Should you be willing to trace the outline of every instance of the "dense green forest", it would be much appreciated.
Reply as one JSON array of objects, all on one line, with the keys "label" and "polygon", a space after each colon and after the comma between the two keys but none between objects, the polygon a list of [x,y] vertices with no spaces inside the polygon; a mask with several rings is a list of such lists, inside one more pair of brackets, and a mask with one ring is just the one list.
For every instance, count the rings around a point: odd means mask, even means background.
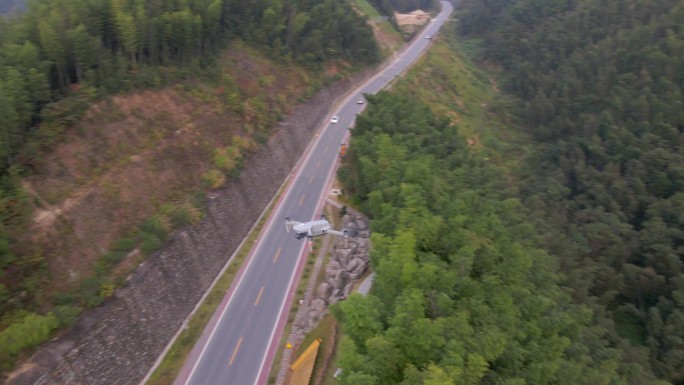
[{"label": "dense green forest", "polygon": [[372,217],[372,238],[371,263],[376,275],[370,296],[354,295],[332,310],[342,322],[345,335],[341,349],[342,383],[351,385],[396,384],[658,384],[643,357],[626,355],[622,350],[625,344],[589,305],[574,302],[561,274],[557,260],[538,246],[542,241],[537,228],[528,222],[530,211],[525,208],[502,168],[467,148],[465,139],[449,121],[438,117],[413,97],[384,93],[370,98],[368,112],[358,117],[351,141],[347,165],[339,172],[347,193],[352,194]]},{"label": "dense green forest", "polygon": [[684,6],[678,1],[466,1],[458,28],[471,47],[476,45],[479,62],[499,73],[496,83],[503,93],[489,108],[491,119],[501,119],[510,131],[520,129],[519,152],[494,141],[484,143],[496,159],[518,158],[514,161],[489,161],[475,149],[461,145],[467,138],[412,98],[389,94],[369,99],[368,111],[356,121],[346,167],[339,172],[346,189],[372,217],[374,286],[369,297],[353,296],[334,310],[345,332],[341,355],[344,384],[684,384],[684,105]]},{"label": "dense green forest", "polygon": [[[82,289],[95,293],[95,301],[79,301],[61,293],[43,292],[49,281],[45,258],[28,245],[18,244],[17,239],[24,231],[36,204],[21,188],[21,179],[32,172],[33,167],[65,133],[90,105],[108,95],[144,88],[156,88],[186,79],[211,82],[222,75],[216,60],[231,42],[241,40],[278,61],[292,62],[319,73],[330,61],[346,62],[345,66],[359,68],[379,60],[379,51],[367,20],[344,1],[221,0],[171,1],[149,0],[43,0],[34,2],[22,13],[0,18],[0,370],[8,370],[18,353],[45,340],[56,327],[67,325],[75,318],[75,308],[95,306],[114,289],[109,284],[103,293],[96,279],[85,279]],[[131,245],[117,245],[108,255],[118,256],[113,261],[131,249]],[[71,306],[54,308],[59,295],[61,303]],[[158,239],[165,239],[167,231],[160,229]],[[148,222],[149,228],[159,230],[160,226]]]},{"label": "dense green forest", "polygon": [[653,370],[659,377],[680,384],[684,383],[684,6],[681,1],[628,0],[624,1],[560,1],[468,2],[462,19],[461,33],[482,39],[482,59],[502,67],[502,88],[513,96],[508,107],[517,112],[521,123],[533,139],[537,152],[529,158],[522,185],[526,203],[548,227],[545,248],[559,257],[576,302],[594,302],[607,310],[606,318],[615,322],[619,331],[636,345],[646,347]]}]

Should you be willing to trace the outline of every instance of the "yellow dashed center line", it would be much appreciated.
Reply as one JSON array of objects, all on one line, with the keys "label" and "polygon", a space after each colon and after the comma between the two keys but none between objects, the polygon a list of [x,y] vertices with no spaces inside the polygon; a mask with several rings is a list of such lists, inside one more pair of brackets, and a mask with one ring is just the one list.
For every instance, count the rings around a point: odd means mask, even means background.
[{"label": "yellow dashed center line", "polygon": [[316,164],[316,168],[320,167],[321,163],[321,160],[319,160]]},{"label": "yellow dashed center line", "polygon": [[243,340],[243,337],[240,337],[234,350],[232,355],[228,366],[230,366],[233,364],[234,360],[235,359],[241,344]]},{"label": "yellow dashed center line", "polygon": [[312,176],[309,177],[308,183],[311,184],[313,182],[314,178],[313,174]]},{"label": "yellow dashed center line", "polygon": [[282,250],[282,247],[283,246],[279,247],[278,248],[273,259],[273,263],[276,263]]},{"label": "yellow dashed center line", "polygon": [[302,205],[303,201],[304,201],[305,195],[303,195],[300,197],[299,204],[300,205]]},{"label": "yellow dashed center line", "polygon": [[262,286],[259,292],[256,300],[254,304],[254,306],[257,306],[260,300],[262,295],[265,288],[265,286]]}]

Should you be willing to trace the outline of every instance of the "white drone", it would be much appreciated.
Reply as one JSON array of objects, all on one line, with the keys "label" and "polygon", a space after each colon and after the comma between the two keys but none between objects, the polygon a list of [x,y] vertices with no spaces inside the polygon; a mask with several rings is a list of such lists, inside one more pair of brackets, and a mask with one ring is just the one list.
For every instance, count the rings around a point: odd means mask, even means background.
[{"label": "white drone", "polygon": [[325,216],[322,215],[320,220],[316,220],[307,222],[292,221],[289,217],[285,219],[285,223],[287,231],[294,230],[296,238],[299,239],[306,237],[311,241],[315,237],[327,234],[336,235],[346,238],[350,237],[350,232],[346,229],[339,231],[331,229],[331,224],[326,220]]}]

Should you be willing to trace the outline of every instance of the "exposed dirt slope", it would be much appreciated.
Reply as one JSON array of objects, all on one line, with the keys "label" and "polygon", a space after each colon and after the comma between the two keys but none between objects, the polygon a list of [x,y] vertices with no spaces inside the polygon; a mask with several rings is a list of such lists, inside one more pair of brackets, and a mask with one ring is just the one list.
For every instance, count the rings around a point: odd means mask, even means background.
[{"label": "exposed dirt slope", "polygon": [[147,91],[112,97],[92,107],[79,124],[69,130],[65,139],[48,155],[36,174],[24,182],[27,191],[35,196],[38,207],[34,214],[32,227],[23,240],[27,248],[36,250],[46,257],[51,279],[58,289],[92,272],[94,261],[116,241],[158,210],[161,204],[181,201],[201,189],[203,173],[213,167],[214,149],[231,145],[234,136],[251,137],[262,134],[277,121],[277,117],[288,112],[289,100],[293,104],[307,92],[310,82],[302,69],[277,65],[241,47],[236,47],[225,59],[223,81],[216,85],[186,83],[156,91]]},{"label": "exposed dirt slope", "polygon": [[416,32],[422,26],[429,22],[431,17],[428,13],[421,10],[417,10],[410,13],[406,14],[395,13],[395,17],[399,26],[405,33],[412,34]]}]

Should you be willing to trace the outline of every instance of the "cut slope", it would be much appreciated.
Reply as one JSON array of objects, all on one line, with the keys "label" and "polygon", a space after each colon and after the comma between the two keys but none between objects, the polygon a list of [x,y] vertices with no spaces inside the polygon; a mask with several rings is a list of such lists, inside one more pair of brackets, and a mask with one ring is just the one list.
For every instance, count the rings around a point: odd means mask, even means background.
[{"label": "cut slope", "polygon": [[66,138],[49,153],[34,174],[23,183],[33,193],[40,207],[34,213],[32,226],[22,241],[45,255],[51,279],[56,287],[64,289],[77,279],[91,273],[95,260],[117,240],[131,232],[135,226],[156,213],[164,203],[182,203],[193,193],[201,190],[203,173],[214,168],[214,151],[232,145],[239,138],[247,138],[251,144],[288,110],[288,100],[297,100],[304,96],[310,83],[301,69],[273,63],[237,45],[225,59],[218,84],[190,81],[157,91],[144,91],[112,97],[91,107],[82,120],[66,134]]}]

